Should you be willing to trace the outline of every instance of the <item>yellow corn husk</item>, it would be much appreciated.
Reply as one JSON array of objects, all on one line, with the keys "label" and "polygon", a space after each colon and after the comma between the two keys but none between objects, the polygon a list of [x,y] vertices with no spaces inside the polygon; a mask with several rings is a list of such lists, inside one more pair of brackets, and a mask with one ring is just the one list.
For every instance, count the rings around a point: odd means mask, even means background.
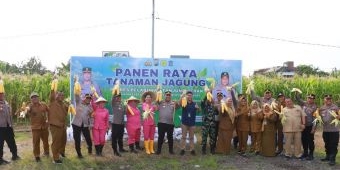
[{"label": "yellow corn husk", "polygon": [[77,80],[74,85],[74,92],[76,95],[80,95],[81,93],[81,86],[79,82]]},{"label": "yellow corn husk", "polygon": [[270,106],[271,106],[272,110],[274,110],[278,109],[278,104],[276,102],[272,102]]},{"label": "yellow corn husk", "polygon": [[233,88],[237,88],[235,87],[240,83],[238,82],[234,83],[232,86]]},{"label": "yellow corn husk", "polygon": [[181,104],[182,102],[182,107],[186,107],[187,105],[187,99],[188,98],[184,97],[183,96],[182,100]]},{"label": "yellow corn husk", "polygon": [[135,114],[132,110],[130,106],[127,106],[128,111],[132,114],[130,115],[135,115]]},{"label": "yellow corn husk", "polygon": [[70,105],[69,105],[68,109],[68,113],[71,113],[73,115],[77,114],[76,113],[74,106],[72,104]]},{"label": "yellow corn husk", "polygon": [[223,114],[227,111],[227,107],[225,102],[223,99],[221,102],[221,113]]},{"label": "yellow corn husk", "polygon": [[90,89],[93,94],[96,98],[99,98],[99,96],[96,91],[95,87],[92,85],[91,85]]},{"label": "yellow corn husk", "polygon": [[312,123],[315,124],[319,125],[320,127],[323,123],[322,119],[319,113],[319,108],[313,113],[313,117],[315,117],[315,118]]},{"label": "yellow corn husk", "polygon": [[332,110],[333,111],[329,111],[329,112],[335,119],[337,117],[337,113],[336,112]]},{"label": "yellow corn husk", "polygon": [[162,101],[162,94],[161,85],[157,85],[156,92],[157,90],[156,94],[156,98],[155,101],[158,102]]},{"label": "yellow corn husk", "polygon": [[281,119],[281,121],[282,125],[284,125],[286,120],[286,116],[283,114],[281,115],[283,115]]},{"label": "yellow corn husk", "polygon": [[254,90],[254,82],[252,79],[249,84],[247,86],[246,94],[250,95],[251,94],[251,90]]},{"label": "yellow corn husk", "polygon": [[297,88],[294,88],[290,91],[293,92],[297,92],[301,94],[302,94],[302,91],[301,90]]},{"label": "yellow corn husk", "polygon": [[210,103],[211,102],[213,98],[213,96],[210,91],[210,90],[207,86],[206,84],[204,88],[204,89],[206,93],[207,99]]},{"label": "yellow corn husk", "polygon": [[58,79],[54,79],[51,84],[51,91],[52,89],[55,93],[57,91],[58,87]]},{"label": "yellow corn husk", "polygon": [[334,117],[334,120],[331,120],[333,121],[329,124],[335,124],[333,125],[338,126],[340,124],[340,120],[336,117],[338,116],[336,112],[332,110],[331,112],[330,110],[330,114]]},{"label": "yellow corn husk", "polygon": [[120,81],[118,80],[116,80],[115,84],[112,90],[112,95],[116,95],[120,93]]},{"label": "yellow corn husk", "polygon": [[3,80],[2,80],[0,76],[0,93],[5,93],[4,84]]}]

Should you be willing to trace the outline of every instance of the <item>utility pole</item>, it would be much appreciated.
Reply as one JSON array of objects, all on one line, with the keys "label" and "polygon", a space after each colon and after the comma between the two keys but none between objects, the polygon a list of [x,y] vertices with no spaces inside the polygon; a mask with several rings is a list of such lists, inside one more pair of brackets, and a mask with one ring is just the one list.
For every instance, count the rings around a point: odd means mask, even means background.
[{"label": "utility pole", "polygon": [[154,27],[155,13],[155,0],[152,0],[152,6],[153,4],[152,13],[152,49],[151,54],[153,60],[154,58]]}]

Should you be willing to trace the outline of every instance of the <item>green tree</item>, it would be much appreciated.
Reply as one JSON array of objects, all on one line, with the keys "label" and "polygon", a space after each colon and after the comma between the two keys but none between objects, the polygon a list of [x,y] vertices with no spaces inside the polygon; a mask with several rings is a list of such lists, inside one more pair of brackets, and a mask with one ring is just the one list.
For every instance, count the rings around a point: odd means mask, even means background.
[{"label": "green tree", "polygon": [[27,74],[38,74],[42,75],[46,73],[47,72],[46,67],[42,65],[41,60],[37,57],[31,57],[31,59],[30,57],[26,63],[22,62],[20,69],[22,73]]}]

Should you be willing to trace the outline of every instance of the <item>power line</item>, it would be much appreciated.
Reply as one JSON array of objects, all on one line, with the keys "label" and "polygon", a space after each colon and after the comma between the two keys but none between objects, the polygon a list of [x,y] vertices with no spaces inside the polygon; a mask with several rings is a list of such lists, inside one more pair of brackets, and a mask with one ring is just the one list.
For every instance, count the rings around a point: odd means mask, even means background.
[{"label": "power line", "polygon": [[146,18],[141,18],[130,20],[121,21],[117,22],[106,23],[93,25],[89,26],[80,27],[76,28],[70,28],[58,30],[52,31],[42,32],[38,33],[22,34],[16,35],[4,36],[0,37],[0,39],[12,39],[25,37],[36,36],[43,36],[47,35],[64,33],[71,32],[79,31],[84,30],[98,28],[107,27],[111,26],[125,24],[140,21],[150,19],[150,17],[144,17]]},{"label": "power line", "polygon": [[264,39],[278,41],[291,43],[307,45],[318,46],[332,48],[339,48],[340,50],[340,46],[336,45],[323,44],[317,43],[305,42],[288,39],[279,38],[263,36],[252,34],[235,31],[209,27],[208,26],[198,25],[186,22],[181,21],[171,20],[160,18],[156,18],[156,19],[167,22],[172,23],[183,25],[200,28],[216,31],[227,33],[234,34],[251,37]]}]

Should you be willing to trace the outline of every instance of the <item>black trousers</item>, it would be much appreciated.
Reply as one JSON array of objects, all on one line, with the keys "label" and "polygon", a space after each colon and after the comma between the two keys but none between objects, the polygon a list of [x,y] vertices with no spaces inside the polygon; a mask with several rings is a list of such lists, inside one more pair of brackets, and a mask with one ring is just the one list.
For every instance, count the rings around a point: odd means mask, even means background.
[{"label": "black trousers", "polygon": [[75,141],[75,148],[77,152],[80,152],[81,144],[80,146],[81,142],[81,132],[85,138],[87,145],[89,149],[92,149],[92,142],[89,129],[88,127],[80,127],[73,124],[72,123],[73,133],[73,137]]},{"label": "black trousers", "polygon": [[124,124],[112,124],[112,146],[113,150],[117,152],[117,143],[118,145],[120,150],[123,149],[123,142],[124,128]]},{"label": "black trousers", "polygon": [[314,139],[314,134],[311,134],[312,128],[312,126],[306,126],[304,130],[303,129],[301,137],[304,153],[305,154],[313,154],[315,148]]},{"label": "black trousers", "polygon": [[158,123],[158,151],[160,151],[162,147],[162,145],[164,141],[165,133],[167,134],[168,143],[169,147],[169,151],[173,151],[173,137],[174,125],[170,124],[162,123]]},{"label": "black trousers", "polygon": [[335,159],[336,156],[338,151],[337,149],[339,140],[339,132],[323,132],[323,138],[325,145],[325,147],[326,155],[329,156],[330,159]]},{"label": "black trousers", "polygon": [[0,158],[3,158],[3,152],[4,142],[6,141],[7,144],[13,156],[16,156],[17,154],[17,148],[14,136],[13,128],[11,127],[0,127]]}]

